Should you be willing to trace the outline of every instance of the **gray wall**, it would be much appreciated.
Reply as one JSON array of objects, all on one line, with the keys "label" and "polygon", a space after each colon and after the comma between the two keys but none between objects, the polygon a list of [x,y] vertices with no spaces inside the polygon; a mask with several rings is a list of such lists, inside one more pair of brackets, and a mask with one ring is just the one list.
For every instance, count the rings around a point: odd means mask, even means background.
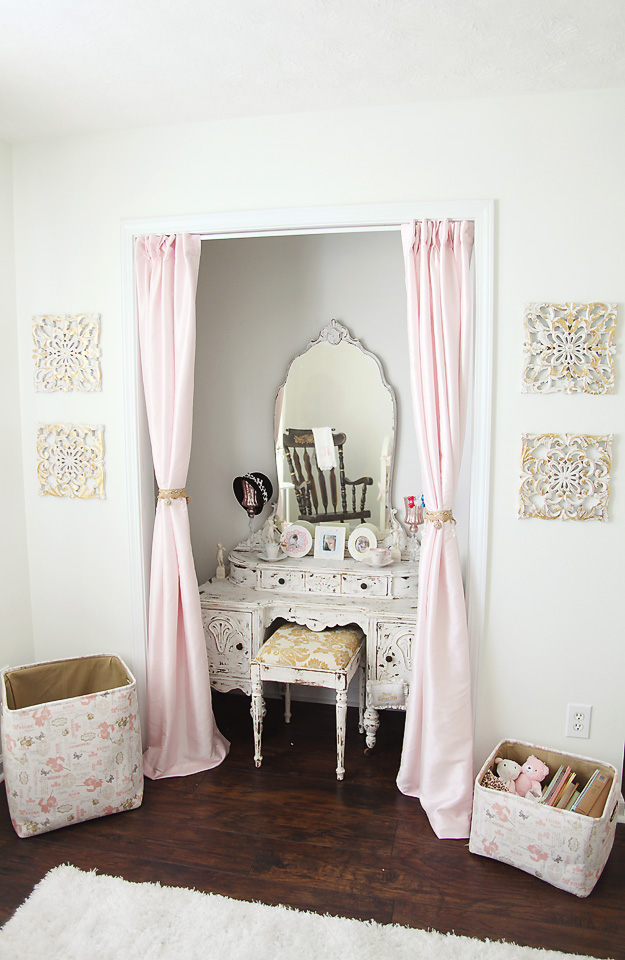
[{"label": "gray wall", "polygon": [[[396,393],[398,409],[398,437],[394,479],[394,505],[403,504],[403,495],[421,491],[411,406],[407,347],[404,272],[400,237],[398,231],[204,241],[197,297],[197,349],[192,453],[187,489],[191,497],[190,512],[194,555],[200,584],[214,574],[217,542],[231,548],[248,534],[247,517],[232,493],[232,478],[254,469],[266,473],[275,484],[276,473],[273,452],[273,417],[275,397],[292,357],[302,352],[332,317],[344,324],[363,345],[381,359],[386,378]],[[267,513],[254,524],[257,530]]]}]

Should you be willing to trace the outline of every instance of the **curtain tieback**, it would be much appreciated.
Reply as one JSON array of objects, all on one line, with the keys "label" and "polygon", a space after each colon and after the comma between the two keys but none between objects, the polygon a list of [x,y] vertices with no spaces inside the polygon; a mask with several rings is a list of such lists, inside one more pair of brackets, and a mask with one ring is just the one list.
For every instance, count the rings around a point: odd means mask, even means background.
[{"label": "curtain tieback", "polygon": [[430,511],[426,509],[424,511],[424,519],[431,521],[436,529],[441,529],[442,523],[449,521],[455,524],[456,523],[451,510],[435,511]]},{"label": "curtain tieback", "polygon": [[159,489],[157,499],[159,500],[163,500],[166,504],[171,505],[172,500],[177,499],[185,499],[188,505],[191,499],[191,498],[186,495],[186,488],[179,488],[177,489]]}]

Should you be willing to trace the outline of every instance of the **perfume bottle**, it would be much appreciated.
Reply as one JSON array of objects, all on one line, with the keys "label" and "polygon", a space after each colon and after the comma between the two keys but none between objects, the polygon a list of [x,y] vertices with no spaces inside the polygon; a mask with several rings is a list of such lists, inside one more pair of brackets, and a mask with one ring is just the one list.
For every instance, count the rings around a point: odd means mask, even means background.
[{"label": "perfume bottle", "polygon": [[424,518],[423,513],[423,495],[420,499],[416,496],[404,496],[405,510],[405,523],[408,528],[410,535],[408,551],[408,558],[415,561],[418,557],[418,542],[417,533],[419,525],[423,523]]}]

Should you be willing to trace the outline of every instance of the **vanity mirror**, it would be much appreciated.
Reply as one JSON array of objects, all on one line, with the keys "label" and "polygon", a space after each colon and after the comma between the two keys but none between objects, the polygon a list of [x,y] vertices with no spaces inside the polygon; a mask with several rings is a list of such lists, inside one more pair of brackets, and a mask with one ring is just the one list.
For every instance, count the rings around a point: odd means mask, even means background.
[{"label": "vanity mirror", "polygon": [[379,359],[351,337],[348,329],[333,319],[298,357],[293,359],[277,396],[274,421],[278,491],[277,518],[287,522],[350,522],[354,525],[367,521],[384,531],[389,525],[390,492],[396,428],[396,402],[393,390],[386,381]]}]

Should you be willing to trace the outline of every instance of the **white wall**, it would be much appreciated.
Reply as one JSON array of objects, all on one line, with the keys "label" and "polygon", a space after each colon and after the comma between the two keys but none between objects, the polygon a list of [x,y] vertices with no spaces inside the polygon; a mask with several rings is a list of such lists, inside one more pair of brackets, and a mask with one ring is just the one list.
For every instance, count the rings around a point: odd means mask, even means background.
[{"label": "white wall", "polygon": [[[122,390],[122,346],[119,293],[119,221],[129,218],[217,211],[394,201],[492,198],[497,201],[495,376],[489,584],[486,626],[480,649],[476,757],[479,761],[500,736],[512,736],[588,754],[621,765],[625,725],[622,562],[625,523],[620,426],[625,420],[625,394],[619,368],[617,393],[610,397],[533,397],[520,395],[522,312],[526,300],[625,300],[622,168],[625,90],[614,90],[222,122],[24,145],[16,148],[15,196],[18,334],[21,354],[25,487],[36,656],[109,649],[132,653]],[[616,432],[610,523],[546,523],[517,520],[520,438],[522,430]],[[103,321],[104,390],[99,396],[34,397],[30,383],[29,317],[38,312],[100,311]],[[78,418],[106,424],[107,500],[101,503],[54,502],[37,496],[33,449],[35,422],[41,417]],[[591,740],[577,741],[564,738],[565,709],[569,700],[594,704]],[[231,503],[230,476],[223,481],[224,503]]]},{"label": "white wall", "polygon": [[8,144],[0,142],[0,326],[2,341],[0,353],[0,501],[4,507],[0,539],[0,667],[31,662],[33,658],[33,646],[27,554],[26,549],[24,496],[21,442],[17,332],[15,318],[12,151]]}]

